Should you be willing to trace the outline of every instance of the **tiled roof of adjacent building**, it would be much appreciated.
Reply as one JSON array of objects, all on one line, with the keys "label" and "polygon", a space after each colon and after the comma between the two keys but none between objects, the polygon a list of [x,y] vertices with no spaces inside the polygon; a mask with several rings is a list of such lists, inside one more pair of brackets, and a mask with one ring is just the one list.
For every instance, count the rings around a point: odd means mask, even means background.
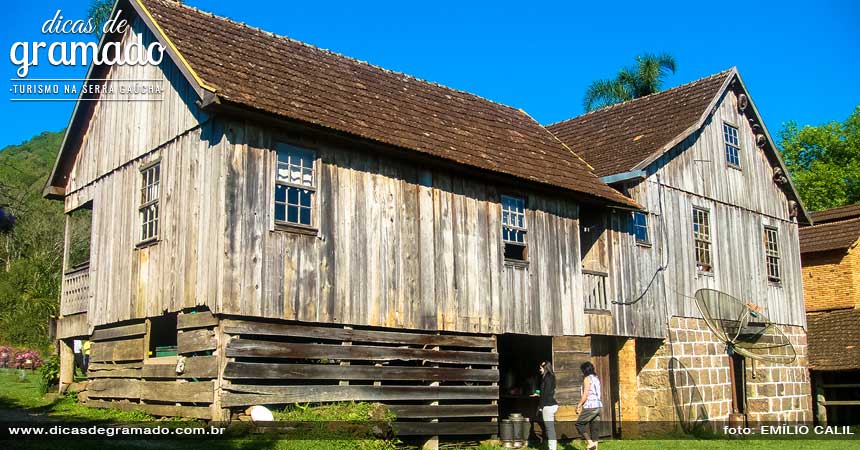
[{"label": "tiled roof of adjacent building", "polygon": [[811,215],[814,223],[818,224],[856,218],[860,217],[860,204],[855,204],[813,212]]},{"label": "tiled roof of adjacent building", "polygon": [[382,68],[223,18],[169,0],[139,0],[188,64],[206,85],[213,88],[222,101],[270,114],[296,120],[469,166],[587,194],[619,204],[637,205],[600,181],[586,163],[552,134],[523,111],[473,95]]},{"label": "tiled roof of adjacent building", "polygon": [[672,142],[697,124],[713,101],[723,85],[734,72],[734,68],[664,91],[593,111],[546,127],[591,165],[598,176],[607,176],[629,171]]},{"label": "tiled roof of adjacent building", "polygon": [[860,205],[851,205],[843,207],[835,208],[812,213],[812,220],[817,225],[800,228],[799,233],[801,253],[845,249],[849,248],[860,239]]},{"label": "tiled roof of adjacent building", "polygon": [[846,309],[824,312],[807,313],[808,335],[808,347],[809,369],[814,370],[831,371],[860,369],[860,326],[860,309]]}]

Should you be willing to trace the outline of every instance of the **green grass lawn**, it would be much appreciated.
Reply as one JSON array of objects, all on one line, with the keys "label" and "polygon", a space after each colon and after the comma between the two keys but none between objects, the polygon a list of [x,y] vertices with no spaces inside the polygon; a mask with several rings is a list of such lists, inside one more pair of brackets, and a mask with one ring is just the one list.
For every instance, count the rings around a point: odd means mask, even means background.
[{"label": "green grass lawn", "polygon": [[[151,439],[131,440],[79,440],[68,438],[53,440],[12,440],[0,443],[3,448],[80,450],[143,449],[222,450],[268,449],[275,450],[344,450],[356,448],[366,450],[388,450],[394,447],[393,443],[379,440],[281,439],[270,435],[256,438],[203,438],[192,440],[155,440]],[[18,370],[0,369],[0,421],[19,420],[49,421],[53,420],[109,423],[146,423],[155,426],[178,426],[178,421],[158,419],[143,413],[91,408],[78,404],[72,396],[41,395],[36,374],[25,372],[22,377]],[[608,441],[600,444],[601,450],[747,450],[843,450],[860,449],[860,436],[854,440],[734,440],[714,439],[706,440],[681,437],[671,439],[645,440]],[[279,418],[286,420],[319,420],[319,411],[310,410],[304,416],[299,410],[277,414]],[[582,450],[585,446],[580,442],[574,443],[564,442],[559,445],[560,450]],[[482,445],[477,450],[499,450],[499,447]],[[445,448],[464,448],[445,443]]]}]

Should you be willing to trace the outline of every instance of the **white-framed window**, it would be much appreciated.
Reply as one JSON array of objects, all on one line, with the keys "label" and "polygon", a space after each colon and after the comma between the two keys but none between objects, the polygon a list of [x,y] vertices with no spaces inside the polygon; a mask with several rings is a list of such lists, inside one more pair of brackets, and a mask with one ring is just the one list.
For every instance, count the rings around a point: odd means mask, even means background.
[{"label": "white-framed window", "polygon": [[713,270],[711,251],[711,230],[709,222],[709,211],[705,209],[694,207],[692,211],[695,259],[698,272],[711,273]]},{"label": "white-framed window", "polygon": [[310,227],[314,226],[314,197],[316,193],[316,179],[315,170],[316,152],[284,143],[279,143],[277,147],[277,157],[274,192],[274,219],[276,223],[290,224]]},{"label": "white-framed window", "polygon": [[740,148],[738,128],[725,122],[723,128],[726,161],[730,167],[740,168]]},{"label": "white-framed window", "polygon": [[160,212],[159,208],[160,190],[160,169],[161,161],[143,166],[141,169],[141,184],[140,193],[139,212],[141,232],[140,233],[140,242],[148,242],[157,240],[159,231],[159,222]]},{"label": "white-framed window", "polygon": [[503,195],[501,196],[502,214],[502,239],[504,246],[504,258],[510,260],[525,261],[527,257],[526,246],[527,225],[525,214],[525,198]]},{"label": "white-framed window", "polygon": [[764,226],[764,245],[766,260],[767,276],[769,281],[776,282],[780,282],[780,258],[778,240],[778,232],[777,228],[769,226]]},{"label": "white-framed window", "polygon": [[632,214],[632,220],[631,224],[632,232],[635,237],[636,243],[641,244],[650,244],[648,229],[648,225],[647,221],[648,217],[646,213],[639,211],[634,211]]}]

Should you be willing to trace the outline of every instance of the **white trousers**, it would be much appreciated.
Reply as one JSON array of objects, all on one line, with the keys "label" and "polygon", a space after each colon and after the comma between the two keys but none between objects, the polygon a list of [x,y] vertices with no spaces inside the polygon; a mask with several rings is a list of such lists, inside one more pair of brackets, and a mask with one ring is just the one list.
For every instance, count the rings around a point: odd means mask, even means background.
[{"label": "white trousers", "polygon": [[548,450],[557,450],[557,442],[554,423],[556,414],[558,409],[558,405],[554,405],[552,406],[546,406],[542,408],[542,418],[544,423],[546,438],[548,442]]}]

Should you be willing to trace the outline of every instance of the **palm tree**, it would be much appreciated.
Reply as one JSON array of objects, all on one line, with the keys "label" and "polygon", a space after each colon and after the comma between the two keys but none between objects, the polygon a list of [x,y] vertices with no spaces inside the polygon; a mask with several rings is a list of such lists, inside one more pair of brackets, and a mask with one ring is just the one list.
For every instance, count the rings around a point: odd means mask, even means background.
[{"label": "palm tree", "polygon": [[110,17],[113,7],[114,0],[91,0],[88,12],[88,16],[92,21],[94,26],[93,33],[98,40],[101,36],[103,31],[103,27],[105,23]]},{"label": "palm tree", "polygon": [[654,93],[660,91],[665,77],[676,71],[676,62],[673,56],[667,53],[657,55],[648,53],[636,57],[636,66],[622,68],[614,79],[598,80],[593,82],[586,91],[583,105],[586,111],[589,111]]}]

